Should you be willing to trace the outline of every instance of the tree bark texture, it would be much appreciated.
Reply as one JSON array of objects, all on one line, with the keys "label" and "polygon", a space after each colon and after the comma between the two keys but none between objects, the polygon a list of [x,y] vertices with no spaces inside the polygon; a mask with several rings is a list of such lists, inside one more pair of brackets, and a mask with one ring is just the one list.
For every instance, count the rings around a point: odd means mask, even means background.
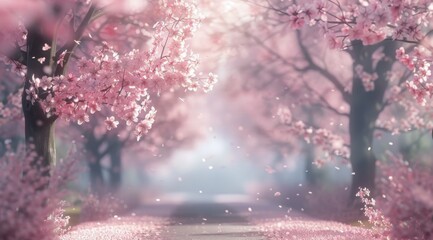
[{"label": "tree bark texture", "polygon": [[[387,41],[371,46],[363,46],[360,41],[354,41],[351,53],[353,60],[353,69],[352,96],[350,104],[349,124],[350,142],[350,159],[353,171],[351,189],[351,203],[355,200],[359,188],[368,188],[373,191],[375,186],[376,158],[372,150],[375,126],[378,118],[384,106],[384,95],[388,85],[388,79],[387,74],[391,69],[394,62],[394,58],[396,47],[394,42]],[[356,73],[355,69],[359,64],[368,73],[376,73],[378,77],[374,82],[374,90],[367,92],[363,85],[362,80]],[[384,57],[375,65],[373,62],[373,53],[380,48],[383,48]]]}]

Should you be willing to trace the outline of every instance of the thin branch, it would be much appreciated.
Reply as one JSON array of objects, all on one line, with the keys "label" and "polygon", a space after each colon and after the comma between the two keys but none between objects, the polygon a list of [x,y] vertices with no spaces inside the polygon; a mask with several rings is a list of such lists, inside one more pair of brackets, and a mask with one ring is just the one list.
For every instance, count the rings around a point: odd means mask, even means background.
[{"label": "thin branch", "polygon": [[6,54],[8,58],[12,61],[17,62],[21,64],[26,66],[27,64],[27,52],[19,48],[21,47],[17,46],[16,47],[15,51],[14,51],[10,54]]},{"label": "thin branch", "polygon": [[328,100],[324,98],[322,94],[319,93],[311,87],[310,87],[305,81],[304,84],[308,90],[316,94],[316,95],[319,99],[318,105],[331,111],[340,116],[349,117],[349,114],[344,112],[339,111],[339,110],[331,105]]},{"label": "thin branch", "polygon": [[79,43],[79,41],[83,35],[86,28],[91,21],[96,9],[96,8],[93,4],[89,9],[82,21],[75,32],[72,40],[64,46],[57,51],[56,56],[56,60],[59,59],[61,54],[66,50],[66,53],[63,59],[64,59],[64,63],[63,67],[57,68],[56,67],[55,75],[61,75],[63,72],[74,49]]}]

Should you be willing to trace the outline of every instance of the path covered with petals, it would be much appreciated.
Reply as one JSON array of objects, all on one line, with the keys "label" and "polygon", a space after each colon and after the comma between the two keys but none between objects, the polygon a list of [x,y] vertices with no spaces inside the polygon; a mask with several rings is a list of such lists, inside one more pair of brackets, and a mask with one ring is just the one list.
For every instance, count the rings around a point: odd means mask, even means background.
[{"label": "path covered with petals", "polygon": [[107,240],[111,239],[116,240],[156,240],[160,239],[161,231],[164,224],[164,220],[156,218],[132,216],[130,217],[115,217],[109,220],[101,222],[92,222],[84,223],[74,227],[72,230],[60,239],[64,240]]},{"label": "path covered with petals", "polygon": [[[140,240],[228,240],[232,239],[247,240],[271,240],[276,239],[281,240],[300,239],[304,240],[347,239],[372,239],[372,232],[368,229],[331,221],[318,220],[294,211],[287,213],[287,209],[277,206],[272,206],[268,204],[228,203],[182,203],[180,204],[159,204],[144,206],[128,217],[116,217],[106,221],[85,223],[75,226],[69,233],[62,237],[62,240],[91,240],[106,239],[121,240],[125,239]],[[149,214],[153,217],[142,217]]]},{"label": "path covered with petals", "polygon": [[274,220],[265,222],[259,226],[259,230],[268,238],[264,239],[281,240],[291,239],[314,240],[358,240],[373,239],[373,234],[370,230],[336,222],[307,219],[274,219]]}]

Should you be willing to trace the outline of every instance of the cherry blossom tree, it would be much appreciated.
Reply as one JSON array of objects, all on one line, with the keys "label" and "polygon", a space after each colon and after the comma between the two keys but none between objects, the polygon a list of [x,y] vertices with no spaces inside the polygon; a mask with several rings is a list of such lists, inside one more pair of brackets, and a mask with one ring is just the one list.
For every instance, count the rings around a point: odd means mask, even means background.
[{"label": "cherry blossom tree", "polygon": [[[188,41],[199,25],[201,18],[194,4],[189,2],[174,0],[142,3],[140,10],[132,10],[128,1],[48,1],[26,1],[30,4],[24,7],[21,2],[16,4],[9,1],[3,3],[2,9],[17,13],[5,15],[5,22],[9,23],[0,35],[10,40],[0,46],[8,62],[16,69],[25,69],[24,89],[22,97],[22,107],[24,112],[26,141],[35,145],[35,150],[44,160],[44,166],[55,160],[55,148],[53,138],[53,126],[58,117],[82,124],[89,121],[92,114],[106,108],[109,113],[106,124],[110,128],[116,128],[119,121],[132,128],[137,139],[143,136],[152,125],[156,110],[151,104],[150,93],[158,94],[177,86],[194,91],[198,89],[210,90],[217,79],[215,75],[204,76],[197,72],[198,57],[190,51]],[[136,30],[135,34],[150,38],[149,43],[137,48],[131,48],[126,51],[118,48],[118,43],[110,43],[110,36],[120,34],[108,24],[112,16],[120,17],[127,22],[124,26]],[[157,3],[158,22],[150,29],[146,28],[147,20],[142,15],[145,8]],[[92,30],[101,27],[105,30],[105,35],[98,34],[93,41]],[[129,35],[121,35],[127,39]],[[91,40],[91,44],[83,43]]]},{"label": "cherry blossom tree", "polygon": [[[292,28],[300,28],[309,23],[323,32],[328,42],[329,47],[343,49],[349,53],[353,61],[353,78],[351,90],[351,98],[346,100],[350,104],[349,121],[350,147],[350,158],[353,170],[355,174],[352,179],[352,196],[360,186],[374,189],[375,157],[371,149],[375,126],[381,113],[392,101],[386,100],[385,95],[388,87],[395,93],[401,91],[405,87],[414,95],[419,103],[425,105],[431,93],[431,65],[432,43],[430,37],[431,31],[432,5],[430,1],[374,1],[366,2],[344,1],[317,1],[307,4],[292,5],[284,10],[268,5],[271,10],[279,12]],[[396,59],[408,67],[412,74],[411,78],[406,82],[406,76],[393,76],[398,78],[399,84],[392,86],[392,79],[389,75]],[[419,112],[411,105],[405,102],[402,106],[409,112],[413,112],[408,117],[406,123]],[[414,49],[410,54],[406,54],[404,47],[398,47],[397,43],[407,43],[416,46],[405,46]],[[418,117],[416,121],[412,121],[414,127],[424,127],[419,124],[423,120]],[[407,125],[403,124],[402,129],[407,129]],[[341,89],[338,84],[335,84],[337,89]],[[301,51],[306,52],[305,48]]]},{"label": "cherry blossom tree", "polygon": [[[412,79],[406,83],[412,93],[421,104],[425,104],[431,94],[431,79],[432,43],[431,37],[432,27],[431,23],[433,7],[431,1],[422,0],[412,1],[395,0],[362,2],[352,1],[319,1],[291,6],[285,11],[270,7],[286,16],[289,24],[292,28],[301,28],[307,23],[322,30],[331,48],[353,48],[389,42],[400,42],[408,44],[395,50],[396,58],[409,68],[413,73]],[[407,48],[410,53],[406,54]]]},{"label": "cherry blossom tree", "polygon": [[[417,24],[431,18],[431,4],[427,1],[407,2],[401,1],[386,1],[385,5],[377,2],[333,1],[315,1],[296,4],[292,1],[245,1],[251,9],[250,18],[246,21],[240,23],[222,22],[233,32],[238,33],[238,39],[248,39],[238,45],[248,47],[251,52],[244,54],[246,63],[242,69],[245,75],[241,78],[250,82],[255,79],[257,91],[262,91],[273,107],[284,106],[281,110],[268,115],[269,119],[278,113],[288,135],[299,137],[320,148],[323,153],[317,157],[316,164],[320,165],[331,157],[350,162],[353,170],[352,177],[351,197],[353,201],[360,186],[374,189],[376,157],[372,148],[374,139],[381,132],[397,133],[416,129],[431,128],[430,106],[422,107],[414,102],[408,94],[420,91],[424,94],[416,99],[426,106],[428,101],[422,100],[427,95],[429,70],[421,71],[416,67],[406,69],[401,67],[409,62],[423,68],[430,68],[429,45],[429,24]],[[305,97],[310,104],[319,106],[324,112],[320,117],[321,121],[315,124],[307,121],[308,117],[299,111],[302,97]],[[322,46],[321,35],[325,35],[329,47],[344,51],[330,51]],[[419,47],[407,56],[402,46],[411,49],[407,44],[414,44]],[[414,82],[420,75],[425,81],[420,85]],[[314,27],[294,31],[306,25]],[[394,36],[398,28],[403,35]],[[385,24],[379,20],[382,14],[385,19]],[[237,54],[235,60],[240,61],[241,54]],[[337,66],[334,62],[342,63]]]}]

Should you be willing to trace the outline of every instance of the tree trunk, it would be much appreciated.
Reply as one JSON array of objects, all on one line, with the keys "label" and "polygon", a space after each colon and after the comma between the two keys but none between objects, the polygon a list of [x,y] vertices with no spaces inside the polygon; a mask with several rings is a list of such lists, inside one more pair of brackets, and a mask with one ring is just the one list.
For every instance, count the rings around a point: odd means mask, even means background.
[{"label": "tree trunk", "polygon": [[[353,171],[351,189],[351,204],[356,198],[356,194],[360,188],[368,188],[373,192],[375,184],[376,158],[372,150],[374,130],[376,122],[382,110],[384,102],[384,94],[388,85],[388,81],[387,74],[391,69],[394,62],[395,48],[395,43],[390,41],[386,41],[376,45],[368,46],[363,46],[360,41],[353,41],[353,49],[351,52],[353,60],[353,68],[352,97],[350,105],[349,123],[350,143],[350,159]],[[366,92],[361,79],[356,73],[355,69],[359,64],[368,73],[375,73],[379,76],[374,82],[374,90]],[[384,58],[379,61],[375,67],[373,64],[373,54],[379,47],[383,47]]]},{"label": "tree trunk", "polygon": [[306,183],[310,186],[312,187],[317,186],[318,180],[318,174],[313,164],[314,160],[314,149],[312,145],[308,143],[304,143],[304,151],[303,149],[305,156],[305,171]]},{"label": "tree trunk", "polygon": [[121,153],[121,149],[122,147],[118,141],[113,141],[113,144],[111,145],[110,154],[110,158],[111,162],[109,174],[110,178],[110,187],[113,192],[117,191],[119,188],[121,184],[122,178]]},{"label": "tree trunk", "polygon": [[[98,140],[94,134],[92,129],[88,129],[83,132],[83,134],[85,137],[86,141],[85,145],[84,145],[89,158],[87,162],[89,170],[90,186],[92,193],[102,196],[106,191],[106,184],[104,180],[103,171],[103,167],[101,163],[105,155],[101,150],[101,146],[104,142],[104,138]],[[82,127],[79,127],[80,130],[83,130]]]},{"label": "tree trunk", "polygon": [[[27,37],[27,73],[25,77],[25,83],[22,98],[22,105],[25,121],[25,135],[26,143],[28,148],[34,150],[41,159],[42,166],[46,167],[55,162],[56,153],[54,139],[54,125],[56,116],[48,117],[38,102],[32,103],[27,92],[31,86],[31,82],[33,78],[40,78],[45,75],[48,75],[43,71],[50,68],[50,51],[43,51],[42,48],[45,44],[51,44],[52,40],[43,35],[38,27],[33,27],[29,29]],[[46,98],[46,93],[42,89],[38,89],[39,94],[39,98]],[[38,60],[38,58],[45,58],[45,62],[41,64]]]},{"label": "tree trunk", "polygon": [[[57,116],[47,117],[45,112],[39,102],[32,102],[27,91],[32,87],[31,83],[33,78],[41,78],[44,76],[56,76],[64,74],[65,68],[72,53],[74,48],[78,44],[74,42],[80,39],[96,8],[92,5],[78,28],[75,32],[74,40],[65,45],[67,52],[64,58],[63,66],[58,66],[56,62],[56,54],[55,29],[47,29],[47,25],[41,23],[37,18],[32,26],[28,28],[27,37],[27,45],[25,63],[27,70],[22,98],[22,105],[25,121],[25,134],[27,148],[34,150],[42,160],[42,165],[49,168],[50,164],[54,164],[56,157],[54,139],[54,124]],[[51,14],[53,14],[53,20],[60,17],[62,5],[56,3],[51,6]],[[39,87],[38,92],[38,99],[44,99],[48,96],[48,92]],[[45,44],[52,47],[48,50],[42,50]]]},{"label": "tree trunk", "polygon": [[355,196],[359,189],[365,187],[373,191],[375,184],[375,168],[376,157],[371,149],[373,142],[373,136],[375,119],[371,117],[364,117],[365,109],[362,109],[360,105],[359,108],[355,108],[355,110],[351,111],[349,129],[350,127],[350,159],[354,175],[352,175],[351,194],[351,201],[355,200]]},{"label": "tree trunk", "polygon": [[90,174],[90,180],[91,188],[92,192],[100,196],[105,192],[105,187],[101,162],[100,159],[95,159],[95,161],[91,162],[88,163]]}]

